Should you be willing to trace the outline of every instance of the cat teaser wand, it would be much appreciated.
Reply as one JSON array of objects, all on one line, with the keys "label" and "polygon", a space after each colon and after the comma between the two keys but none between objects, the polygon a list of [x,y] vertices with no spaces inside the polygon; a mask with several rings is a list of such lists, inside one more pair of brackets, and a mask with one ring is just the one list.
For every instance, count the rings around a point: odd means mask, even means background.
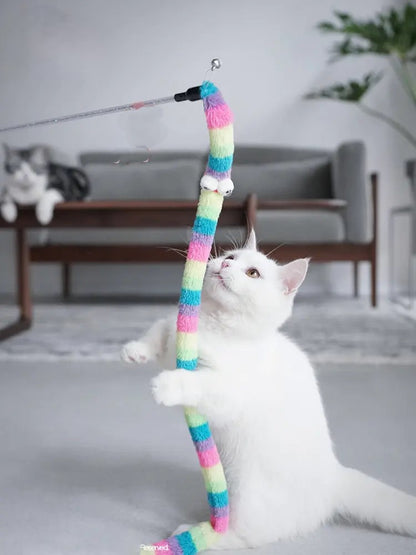
[{"label": "cat teaser wand", "polygon": [[[107,114],[140,109],[171,102],[194,101],[202,99],[209,133],[210,151],[206,170],[201,180],[201,191],[184,269],[177,321],[176,368],[191,371],[198,369],[198,325],[202,286],[219,216],[221,212],[224,196],[228,196],[235,188],[230,178],[234,149],[232,115],[220,92],[214,84],[205,80],[201,86],[189,88],[186,92],[167,97],[106,108],[1,128],[0,132],[9,131],[88,118]],[[161,550],[169,555],[193,555],[212,546],[228,528],[229,512],[228,491],[222,464],[206,418],[193,407],[185,407],[185,416],[201,467],[210,509],[210,521],[200,523],[189,530],[153,544],[154,550]],[[211,70],[218,69],[221,64],[217,58],[211,61]],[[140,553],[147,554],[149,546],[142,546]]]},{"label": "cat teaser wand", "polygon": [[[145,107],[152,107],[163,104],[174,102],[181,102],[186,100],[193,101],[200,100],[200,86],[188,88],[185,92],[175,94],[171,96],[164,97],[103,108],[96,109],[77,113],[69,115],[23,123],[0,128],[0,133],[17,130],[30,128],[72,121],[80,120],[110,114],[138,110]],[[210,71],[221,68],[221,62],[218,58],[214,58],[211,62]]]},{"label": "cat teaser wand", "polygon": [[[202,286],[224,196],[230,195],[234,187],[230,178],[234,149],[232,115],[220,92],[213,83],[206,81],[200,86],[200,96],[203,102],[210,140],[210,150],[207,167],[201,181],[201,191],[184,270],[177,322],[176,350],[177,354],[176,369],[196,370],[198,363],[198,352],[197,335]],[[229,514],[228,490],[222,464],[207,419],[192,407],[185,407],[185,416],[198,457],[204,480],[210,511],[210,521],[200,523],[189,530],[156,543],[153,547],[171,555],[192,555],[211,547],[228,528]],[[141,548],[141,554],[145,555],[149,549]]]}]

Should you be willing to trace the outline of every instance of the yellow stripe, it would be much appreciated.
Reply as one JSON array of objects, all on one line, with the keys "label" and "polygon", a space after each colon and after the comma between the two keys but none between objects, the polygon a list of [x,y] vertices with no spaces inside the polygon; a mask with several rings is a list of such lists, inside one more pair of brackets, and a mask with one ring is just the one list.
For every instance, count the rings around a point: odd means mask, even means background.
[{"label": "yellow stripe", "polygon": [[210,149],[210,154],[215,157],[220,158],[228,157],[234,153],[234,145],[233,143],[227,144],[229,143],[225,144],[211,144]]},{"label": "yellow stripe", "polygon": [[[199,206],[198,212],[197,216],[205,218],[212,220],[217,220],[219,215],[217,212],[217,207],[212,205],[213,204],[204,204]],[[216,192],[215,195],[219,196]]]},{"label": "yellow stripe", "polygon": [[185,264],[184,274],[183,276],[182,287],[186,289],[196,290],[200,290],[202,287],[204,277],[207,263],[193,260],[187,260]]},{"label": "yellow stripe", "polygon": [[217,463],[216,465],[209,468],[201,468],[202,472],[205,485],[206,485],[206,489],[212,493],[219,493],[225,490],[227,487],[226,481],[223,469],[221,463]]},{"label": "yellow stripe", "polygon": [[233,127],[231,123],[230,125],[222,128],[216,129],[209,129],[210,146],[210,150],[215,149],[219,147],[219,146],[232,145],[234,138]]},{"label": "yellow stripe", "polygon": [[198,551],[201,551],[207,549],[215,543],[221,535],[214,531],[210,523],[208,522],[203,522],[189,530],[193,541]]},{"label": "yellow stripe", "polygon": [[204,207],[211,207],[213,213],[209,219],[218,219],[219,214],[220,214],[224,198],[223,196],[213,191],[205,190],[201,190],[199,200],[197,212],[197,216],[199,216],[199,210],[204,209]]},{"label": "yellow stripe", "polygon": [[198,352],[198,340],[197,333],[177,332],[176,340],[177,354],[177,358],[184,360],[191,360],[197,358]]}]

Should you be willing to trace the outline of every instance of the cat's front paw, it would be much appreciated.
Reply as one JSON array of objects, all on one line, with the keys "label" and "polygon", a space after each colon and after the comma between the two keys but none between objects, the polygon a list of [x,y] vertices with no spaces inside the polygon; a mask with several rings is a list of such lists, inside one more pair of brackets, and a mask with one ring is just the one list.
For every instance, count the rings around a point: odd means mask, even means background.
[{"label": "cat's front paw", "polygon": [[157,403],[167,406],[183,405],[188,406],[196,406],[199,402],[201,398],[201,389],[199,380],[195,373],[182,369],[164,371],[154,378],[151,383],[153,396]]},{"label": "cat's front paw", "polygon": [[130,341],[123,346],[121,350],[120,355],[122,360],[128,363],[133,363],[144,364],[148,362],[151,358],[151,354],[149,346],[145,343],[140,341]]},{"label": "cat's front paw", "polygon": [[36,215],[38,220],[42,225],[46,225],[50,223],[53,217],[54,207],[54,206],[49,204],[49,203],[40,201],[36,207]]},{"label": "cat's front paw", "polygon": [[5,221],[9,222],[10,223],[15,221],[17,217],[17,208],[15,204],[11,202],[6,202],[1,205],[1,214]]},{"label": "cat's front paw", "polygon": [[182,404],[183,397],[181,380],[176,371],[164,371],[151,380],[152,394],[157,404],[162,404],[166,406],[173,406]]},{"label": "cat's front paw", "polygon": [[155,400],[158,404],[162,404],[166,406],[184,405],[191,406],[195,406],[199,399],[200,394],[197,382],[194,380],[195,376],[189,371],[181,369],[163,371],[151,381],[152,391]]}]

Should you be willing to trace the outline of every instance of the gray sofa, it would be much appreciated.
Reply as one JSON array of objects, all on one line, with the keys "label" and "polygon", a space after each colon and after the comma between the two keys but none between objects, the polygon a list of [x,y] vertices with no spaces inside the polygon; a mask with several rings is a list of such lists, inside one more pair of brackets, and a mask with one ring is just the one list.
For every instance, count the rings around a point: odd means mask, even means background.
[{"label": "gray sofa", "polygon": [[[369,199],[365,166],[365,148],[362,142],[344,143],[334,151],[263,146],[237,146],[232,173],[235,189],[232,196],[232,200],[243,200],[251,193],[256,193],[259,200],[341,199],[346,201],[345,209],[337,211],[325,209],[294,208],[290,210],[274,209],[257,209],[256,231],[260,242],[297,244],[306,243],[339,243],[343,242],[364,243],[370,239],[369,210]],[[142,152],[130,154],[115,152],[95,152],[81,154],[80,160],[91,180],[93,200],[121,199],[148,200],[196,200],[199,193],[198,183],[206,163],[206,154],[198,152],[170,151],[152,155],[148,163],[140,162],[145,158]],[[186,243],[188,235],[185,230],[172,228],[167,230],[140,230],[78,231],[53,230],[50,237],[53,242],[105,243],[109,242]],[[225,229],[218,228],[217,240],[223,242],[233,236],[238,240],[244,236],[245,230]],[[127,158],[128,164],[114,163]]]},{"label": "gray sofa", "polygon": [[[232,200],[244,200],[255,193],[248,216],[256,230],[262,248],[269,250],[283,243],[278,250],[279,260],[289,259],[298,256],[311,256],[313,261],[322,262],[341,260],[353,262],[355,291],[358,295],[358,263],[364,260],[371,263],[372,304],[376,303],[376,179],[373,174],[373,201],[371,206],[365,163],[365,147],[360,141],[341,144],[335,151],[265,146],[236,145],[232,176],[235,186]],[[199,193],[199,180],[206,163],[206,153],[189,151],[171,151],[152,154],[148,162],[143,162],[145,153],[101,152],[82,153],[79,160],[90,178],[92,187],[92,200],[196,200]],[[189,238],[189,229],[177,228],[160,229],[50,230],[50,242],[56,244],[110,244],[185,245]],[[230,229],[219,227],[216,238],[218,243],[229,244],[231,240],[244,241],[245,229]]]}]

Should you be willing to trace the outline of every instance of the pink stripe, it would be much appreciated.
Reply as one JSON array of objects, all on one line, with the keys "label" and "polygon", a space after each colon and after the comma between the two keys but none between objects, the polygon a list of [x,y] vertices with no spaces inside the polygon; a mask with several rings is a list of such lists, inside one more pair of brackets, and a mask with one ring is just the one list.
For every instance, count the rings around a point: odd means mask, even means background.
[{"label": "pink stripe", "polygon": [[168,544],[167,540],[162,540],[158,542],[151,545],[155,546],[159,546],[164,548],[160,550],[150,551],[149,552],[155,553],[153,552],[160,553],[161,553],[169,555],[174,555],[174,553],[170,548],[169,544]]},{"label": "pink stripe", "polygon": [[212,108],[208,108],[206,112],[206,116],[207,124],[209,129],[215,129],[223,127],[231,124],[233,119],[232,114],[228,106],[224,104],[225,105],[216,106]]},{"label": "pink stripe", "polygon": [[205,262],[208,260],[211,249],[211,244],[207,245],[202,244],[197,242],[190,242],[188,250],[188,258],[197,261]]},{"label": "pink stripe", "polygon": [[216,518],[213,515],[210,520],[212,526],[216,532],[220,533],[224,533],[227,531],[228,527],[229,518],[228,515],[227,516]]},{"label": "pink stripe", "polygon": [[137,103],[133,103],[132,106],[133,109],[137,110],[143,107],[144,105],[144,103],[142,102],[135,102]]},{"label": "pink stripe", "polygon": [[199,460],[201,466],[205,468],[213,466],[219,463],[220,461],[217,449],[215,445],[212,448],[206,451],[199,452],[197,453]]},{"label": "pink stripe", "polygon": [[196,332],[198,329],[198,316],[189,316],[182,314],[178,314],[177,323],[177,330],[181,332]]}]

